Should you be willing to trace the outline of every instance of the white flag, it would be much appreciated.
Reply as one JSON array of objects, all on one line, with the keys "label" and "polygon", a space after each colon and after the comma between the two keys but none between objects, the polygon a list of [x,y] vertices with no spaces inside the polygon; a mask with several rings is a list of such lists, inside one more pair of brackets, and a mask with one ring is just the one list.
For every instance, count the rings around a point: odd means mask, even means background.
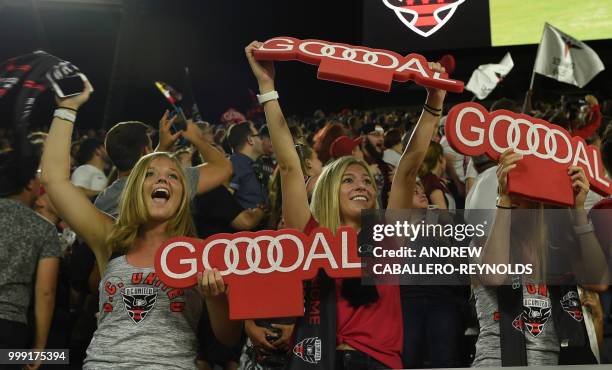
[{"label": "white flag", "polygon": [[511,55],[507,53],[499,64],[490,64],[480,65],[473,73],[466,87],[465,88],[475,94],[477,98],[481,100],[486,98],[495,88],[499,83],[512,69],[514,65]]},{"label": "white flag", "polygon": [[575,85],[582,88],[595,76],[604,69],[604,65],[596,53],[586,44],[566,34],[546,23],[544,29],[541,42],[538,49],[534,70],[536,72],[559,81]]}]

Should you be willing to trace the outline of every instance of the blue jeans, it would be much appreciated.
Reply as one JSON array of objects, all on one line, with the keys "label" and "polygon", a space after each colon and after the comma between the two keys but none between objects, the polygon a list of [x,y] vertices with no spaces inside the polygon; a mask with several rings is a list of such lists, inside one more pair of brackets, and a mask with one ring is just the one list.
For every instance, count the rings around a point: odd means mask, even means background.
[{"label": "blue jeans", "polygon": [[405,368],[421,368],[425,367],[424,359],[428,359],[428,367],[434,368],[461,367],[461,346],[464,329],[463,317],[460,304],[449,299],[439,298],[418,298],[402,297],[402,305],[404,332],[402,360]]}]

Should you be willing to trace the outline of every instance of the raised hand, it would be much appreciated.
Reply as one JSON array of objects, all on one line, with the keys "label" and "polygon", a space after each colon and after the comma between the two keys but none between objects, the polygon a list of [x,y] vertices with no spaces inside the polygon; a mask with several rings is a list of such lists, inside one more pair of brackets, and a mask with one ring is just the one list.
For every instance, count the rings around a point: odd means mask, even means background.
[{"label": "raised hand", "polygon": [[583,168],[576,166],[570,166],[568,169],[568,174],[571,178],[572,182],[572,187],[574,191],[574,209],[583,209],[587,194],[590,188],[590,185],[587,178]]},{"label": "raised hand", "polygon": [[[427,104],[434,108],[438,109],[442,109],[443,102],[446,95],[446,91],[441,89],[433,88],[426,88],[428,96]],[[432,72],[436,72],[445,73],[445,69],[440,63],[434,62],[428,62],[428,67]]]},{"label": "raised hand", "polygon": [[172,147],[182,134],[182,131],[178,131],[172,135],[171,128],[177,118],[176,114],[172,119],[168,119],[169,112],[167,109],[159,122],[159,145],[157,149],[159,151],[170,151]]},{"label": "raised hand", "polygon": [[500,155],[498,162],[499,162],[498,167],[496,172],[498,179],[498,194],[502,203],[501,205],[505,207],[510,207],[511,205],[508,188],[508,173],[517,166],[517,162],[524,157],[520,154],[515,153],[512,149],[508,149]]},{"label": "raised hand", "polygon": [[189,141],[190,143],[194,143],[201,139],[203,139],[203,135],[201,130],[194,124],[192,119],[188,119],[186,122],[185,130],[181,132],[183,137]]},{"label": "raised hand", "polygon": [[88,80],[84,82],[85,87],[83,91],[78,95],[65,98],[62,99],[57,96],[55,98],[58,107],[62,107],[77,110],[86,102],[88,101],[92,91],[91,85]]},{"label": "raised hand", "polygon": [[258,82],[261,94],[263,93],[274,90],[275,69],[273,61],[260,61],[256,60],[253,54],[253,51],[258,49],[264,44],[257,41],[252,41],[245,49],[245,53],[254,75]]},{"label": "raised hand", "polygon": [[219,271],[215,268],[216,269],[209,270],[202,272],[198,272],[198,285],[203,295],[206,299],[213,298],[217,298],[225,295],[226,287],[222,277]]}]

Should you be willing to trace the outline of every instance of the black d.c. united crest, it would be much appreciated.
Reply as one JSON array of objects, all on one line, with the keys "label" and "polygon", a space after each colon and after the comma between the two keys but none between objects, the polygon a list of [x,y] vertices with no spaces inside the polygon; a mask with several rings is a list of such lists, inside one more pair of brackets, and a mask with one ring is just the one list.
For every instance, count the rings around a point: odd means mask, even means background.
[{"label": "black d.c. united crest", "polygon": [[522,331],[524,327],[533,337],[536,337],[542,333],[545,325],[551,316],[551,306],[549,298],[544,299],[536,298],[523,298],[523,309],[521,313],[513,322],[514,328]]},{"label": "black d.c. united crest", "polygon": [[131,319],[137,324],[143,320],[144,320],[155,304],[157,299],[157,289],[146,287],[132,287],[128,288],[125,288],[122,295],[126,310]]},{"label": "black d.c. united crest", "polygon": [[294,346],[293,353],[304,361],[311,364],[317,364],[321,359],[321,353],[322,349],[321,343],[321,339],[314,337],[306,338],[301,341]]},{"label": "black d.c. united crest", "polygon": [[385,5],[394,11],[401,22],[414,32],[424,37],[427,37],[435,33],[447,23],[453,15],[460,4],[466,0],[382,0]]}]

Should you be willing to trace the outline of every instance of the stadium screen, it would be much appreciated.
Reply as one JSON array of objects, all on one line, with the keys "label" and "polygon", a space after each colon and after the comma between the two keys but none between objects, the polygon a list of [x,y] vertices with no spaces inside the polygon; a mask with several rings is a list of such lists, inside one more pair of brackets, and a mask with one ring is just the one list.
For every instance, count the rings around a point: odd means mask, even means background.
[{"label": "stadium screen", "polygon": [[363,0],[363,43],[367,46],[395,50],[399,52],[415,50],[427,50],[531,44],[539,43],[545,21],[580,40],[612,39],[612,1],[606,0],[418,0]]}]

